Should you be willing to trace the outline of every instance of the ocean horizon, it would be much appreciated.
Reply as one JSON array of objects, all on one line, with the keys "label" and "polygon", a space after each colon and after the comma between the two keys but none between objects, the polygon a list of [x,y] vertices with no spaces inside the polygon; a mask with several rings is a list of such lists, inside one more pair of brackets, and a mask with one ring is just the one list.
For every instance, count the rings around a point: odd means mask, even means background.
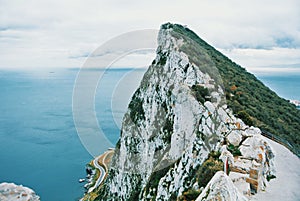
[{"label": "ocean horizon", "polygon": [[[77,181],[81,178],[86,178],[85,165],[93,158],[81,143],[73,121],[72,110],[72,101],[73,89],[79,68],[67,69],[24,70],[8,70],[0,69],[0,109],[1,113],[0,120],[0,159],[1,163],[0,170],[0,182],[11,182],[30,187],[40,196],[42,201],[55,201],[78,200],[84,193],[83,184]],[[146,69],[124,68],[120,69],[107,69],[100,81],[95,96],[95,110],[98,122],[106,136],[112,144],[116,143],[119,137],[122,118],[131,96],[135,90]],[[288,100],[300,100],[300,74],[255,74],[261,81],[280,96]],[[88,69],[92,73],[96,69]],[[108,148],[103,146],[103,150]]]}]

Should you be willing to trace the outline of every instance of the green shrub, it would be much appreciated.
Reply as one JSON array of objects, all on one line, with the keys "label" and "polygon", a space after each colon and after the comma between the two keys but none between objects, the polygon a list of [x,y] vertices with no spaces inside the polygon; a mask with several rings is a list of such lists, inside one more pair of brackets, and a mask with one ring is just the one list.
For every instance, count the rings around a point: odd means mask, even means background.
[{"label": "green shrub", "polygon": [[232,153],[233,156],[241,156],[242,155],[240,151],[238,146],[234,146],[233,144],[229,144],[227,147],[228,151]]},{"label": "green shrub", "polygon": [[205,187],[211,179],[215,174],[217,172],[221,170],[223,170],[223,162],[220,160],[219,159],[220,153],[218,152],[211,152],[209,155],[208,159],[201,165],[196,174],[197,176],[198,183],[199,187]]},{"label": "green shrub", "polygon": [[161,55],[160,59],[157,64],[163,66],[165,65],[167,60],[167,56],[162,54]]},{"label": "green shrub", "polygon": [[192,201],[196,200],[196,198],[200,195],[200,191],[198,190],[192,189],[190,189],[188,190],[181,195],[178,199],[178,201]]},{"label": "green shrub", "polygon": [[197,101],[202,103],[202,105],[205,101],[209,101],[210,100],[209,93],[208,89],[202,86],[198,85],[193,85],[192,88],[191,88],[194,93],[194,95]]},{"label": "green shrub", "polygon": [[243,122],[249,126],[253,126],[253,122],[250,116],[246,111],[242,110],[243,111],[239,111],[236,116],[241,119],[243,120]]}]

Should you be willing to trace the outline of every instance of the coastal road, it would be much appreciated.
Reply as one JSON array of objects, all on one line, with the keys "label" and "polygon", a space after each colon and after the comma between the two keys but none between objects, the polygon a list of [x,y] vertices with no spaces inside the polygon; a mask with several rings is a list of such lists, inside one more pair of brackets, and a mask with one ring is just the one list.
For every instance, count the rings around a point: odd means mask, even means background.
[{"label": "coastal road", "polygon": [[99,165],[98,161],[101,156],[96,157],[93,161],[93,163],[94,167],[100,171],[100,174],[96,182],[95,181],[95,185],[89,188],[88,193],[92,192],[94,189],[100,185],[104,178],[106,173],[104,168],[100,165]]},{"label": "coastal road", "polygon": [[97,157],[93,160],[93,163],[94,167],[100,171],[100,174],[94,186],[89,188],[88,193],[92,192],[92,191],[100,185],[103,181],[108,171],[108,168],[106,162],[105,162],[107,158],[109,155],[114,153],[114,150],[111,150],[107,151],[103,154]]}]

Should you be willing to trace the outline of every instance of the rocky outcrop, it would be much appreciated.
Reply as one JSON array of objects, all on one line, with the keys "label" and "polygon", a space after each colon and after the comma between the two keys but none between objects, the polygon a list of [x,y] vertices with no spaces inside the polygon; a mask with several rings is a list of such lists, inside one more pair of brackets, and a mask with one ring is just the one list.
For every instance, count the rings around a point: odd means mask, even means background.
[{"label": "rocky outcrop", "polygon": [[3,201],[40,201],[40,197],[36,195],[34,191],[31,189],[27,187],[21,186],[23,185],[18,185],[11,183],[1,183],[0,186],[0,200]]},{"label": "rocky outcrop", "polygon": [[[240,143],[239,141],[235,147],[232,142],[233,141],[228,140],[231,146],[223,145],[221,148],[221,153],[220,158],[224,164],[224,172],[218,172],[210,181],[197,200],[209,200],[213,199],[220,200],[246,200],[251,199],[251,195],[256,193],[259,191],[264,191],[268,183],[268,179],[275,177],[274,153],[270,146],[262,135],[259,129],[252,127],[242,133]],[[235,150],[230,150],[235,154],[235,158],[227,149],[227,147],[232,149],[233,145]]]},{"label": "rocky outcrop", "polygon": [[[276,173],[274,161],[275,154],[270,146],[261,134],[259,130],[256,130],[257,133],[253,134],[249,133],[247,139],[243,141],[239,147],[240,153],[241,151],[241,156],[236,157],[234,164],[232,167],[236,172],[242,172],[245,174],[239,175],[235,175],[234,182],[235,180],[240,191],[246,194],[255,193],[261,190],[265,190],[269,179],[275,177]],[[250,184],[250,192],[247,185],[241,185],[240,186],[241,182],[246,182]],[[233,172],[230,176],[234,174]]]},{"label": "rocky outcrop", "polygon": [[231,180],[223,171],[218,171],[214,176],[199,196],[196,200],[197,201],[206,201],[210,200],[227,201],[246,201],[248,200],[245,196],[240,193]]},{"label": "rocky outcrop", "polygon": [[[98,192],[98,200],[174,200],[188,189],[192,188],[196,181],[195,173],[206,159],[211,151],[218,151],[221,147],[221,142],[225,140],[238,149],[244,144],[248,142],[247,138],[251,137],[260,132],[257,128],[247,126],[241,119],[235,117],[226,104],[222,82],[218,72],[205,49],[189,37],[189,32],[179,25],[166,24],[161,27],[158,38],[157,56],[145,74],[140,86],[133,96],[123,120],[121,135],[116,147],[115,153],[108,176]],[[228,178],[219,172],[218,177],[225,177],[220,181],[228,183]],[[247,149],[240,150],[247,155]],[[227,190],[236,189],[229,186]],[[256,156],[250,156],[254,161]],[[230,196],[236,192],[229,192]]]}]

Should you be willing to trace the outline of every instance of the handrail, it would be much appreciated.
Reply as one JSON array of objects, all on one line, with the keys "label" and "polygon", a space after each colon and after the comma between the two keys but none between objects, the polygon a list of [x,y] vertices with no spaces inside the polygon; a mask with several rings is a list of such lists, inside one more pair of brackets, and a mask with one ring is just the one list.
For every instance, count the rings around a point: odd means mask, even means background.
[{"label": "handrail", "polygon": [[261,128],[261,134],[266,137],[284,146],[294,153],[299,157],[300,157],[300,154],[298,150],[295,150],[294,146],[290,144],[287,140],[283,139],[282,138],[271,133],[265,130],[262,130]]}]

